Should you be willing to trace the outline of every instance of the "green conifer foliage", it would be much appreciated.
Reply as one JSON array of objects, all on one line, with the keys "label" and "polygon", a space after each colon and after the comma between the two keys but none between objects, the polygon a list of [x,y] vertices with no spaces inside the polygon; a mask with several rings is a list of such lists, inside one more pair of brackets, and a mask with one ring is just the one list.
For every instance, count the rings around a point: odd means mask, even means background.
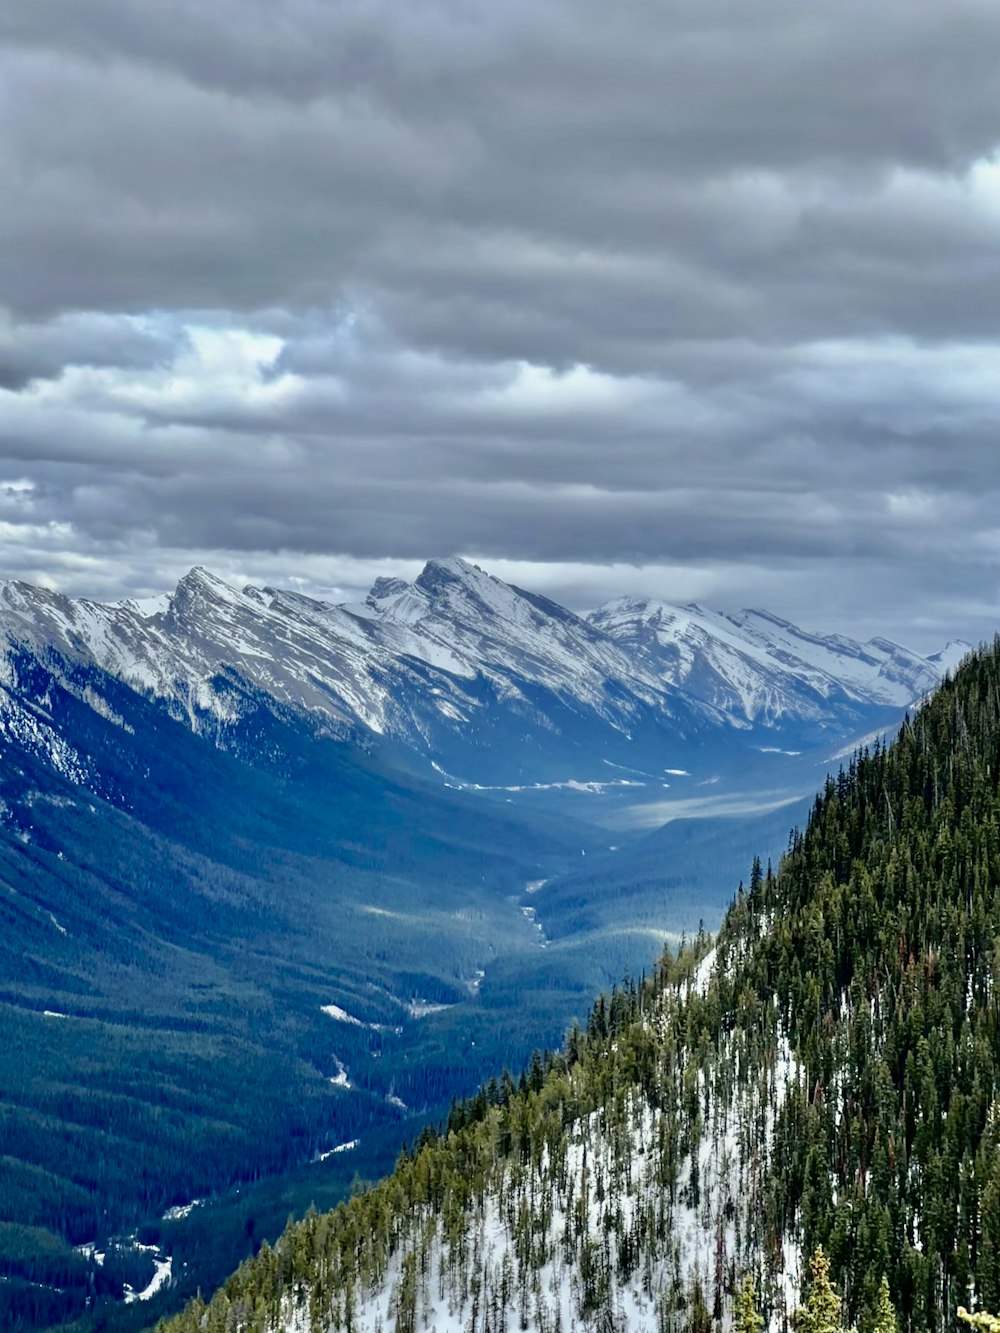
[{"label": "green conifer foliage", "polygon": [[871,1333],[898,1333],[898,1323],[895,1309],[891,1300],[888,1279],[884,1274],[881,1281],[871,1329]]},{"label": "green conifer foliage", "polygon": [[805,1303],[795,1314],[795,1326],[797,1333],[842,1333],[841,1314],[841,1301],[831,1282],[829,1260],[820,1246],[815,1252],[810,1262],[810,1280],[809,1293]]},{"label": "green conifer foliage", "polygon": [[958,1315],[961,1320],[973,1328],[979,1330],[983,1333],[1000,1333],[1000,1317],[986,1312],[978,1312],[972,1313],[959,1306]]},{"label": "green conifer foliage", "polygon": [[747,1274],[743,1279],[735,1298],[733,1314],[733,1333],[762,1333],[764,1322],[758,1310],[755,1285],[752,1276]]}]

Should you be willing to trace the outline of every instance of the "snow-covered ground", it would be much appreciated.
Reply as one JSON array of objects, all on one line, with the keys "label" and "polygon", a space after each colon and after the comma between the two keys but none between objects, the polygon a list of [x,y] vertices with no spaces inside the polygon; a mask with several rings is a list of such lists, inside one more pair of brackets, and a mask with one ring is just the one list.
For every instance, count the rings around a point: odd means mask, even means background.
[{"label": "snow-covered ground", "polygon": [[362,1027],[366,1027],[370,1026],[349,1013],[339,1006],[332,1004],[321,1006],[321,1011],[336,1021],[347,1024]]},{"label": "snow-covered ground", "polygon": [[147,1286],[141,1292],[135,1292],[130,1288],[126,1286],[124,1294],[124,1300],[126,1304],[148,1301],[170,1282],[172,1275],[172,1257],[168,1256],[164,1259],[158,1258],[154,1259],[155,1270],[154,1275]]},{"label": "snow-covered ground", "polygon": [[[444,1219],[429,1210],[411,1210],[401,1218],[397,1245],[383,1277],[369,1290],[353,1290],[350,1321],[355,1333],[383,1333],[397,1325],[404,1288],[416,1280],[415,1329],[435,1333],[464,1333],[491,1310],[491,1326],[532,1329],[541,1333],[577,1329],[656,1333],[677,1316],[677,1300],[699,1282],[711,1309],[716,1291],[726,1289],[734,1273],[753,1271],[772,1309],[769,1333],[782,1333],[799,1299],[800,1255],[794,1236],[786,1236],[778,1272],[760,1272],[757,1199],[771,1159],[777,1117],[800,1072],[788,1042],[778,1030],[764,1076],[756,1075],[747,1039],[738,1029],[723,1038],[716,1057],[696,1069],[693,1102],[703,1110],[688,1129],[679,1129],[674,1091],[667,1088],[662,1100],[647,1101],[636,1087],[623,1103],[582,1115],[566,1138],[527,1156],[496,1157],[487,1188],[475,1196],[463,1219],[463,1240],[447,1239]],[[720,957],[713,947],[680,991],[679,1003],[697,1003],[711,988]],[[288,1333],[307,1333],[302,1300],[289,1300],[282,1322]],[[667,1023],[666,1010],[644,1021]],[[634,1246],[630,1260],[621,1246]]]},{"label": "snow-covered ground", "polygon": [[196,1208],[202,1206],[205,1201],[204,1199],[195,1199],[183,1205],[176,1205],[166,1210],[162,1216],[162,1220],[167,1221],[177,1221],[186,1219],[192,1212]]},{"label": "snow-covered ground", "polygon": [[342,1154],[346,1152],[352,1151],[358,1147],[360,1140],[356,1139],[339,1144],[328,1150],[317,1154],[314,1160],[318,1162],[323,1162],[334,1156]]},{"label": "snow-covered ground", "polygon": [[349,1078],[347,1069],[337,1057],[333,1055],[332,1059],[335,1066],[335,1073],[327,1079],[331,1085],[348,1090],[351,1089],[352,1085]]}]

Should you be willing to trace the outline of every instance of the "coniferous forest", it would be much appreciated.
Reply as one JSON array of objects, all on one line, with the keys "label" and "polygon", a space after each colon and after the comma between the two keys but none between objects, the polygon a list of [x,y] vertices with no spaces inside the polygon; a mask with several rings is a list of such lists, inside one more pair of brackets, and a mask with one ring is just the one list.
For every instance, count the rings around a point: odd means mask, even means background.
[{"label": "coniferous forest", "polygon": [[960,1311],[1000,1307],[1000,640],[977,653],[904,726],[892,745],[874,744],[827,784],[777,870],[755,863],[714,944],[704,935],[664,957],[652,975],[613,989],[559,1053],[537,1057],[521,1076],[491,1083],[405,1153],[390,1178],[326,1215],[312,1214],[244,1265],[207,1304],[197,1301],[167,1327],[170,1333],[240,1329],[458,1330],[671,1329],[705,1332],[717,1324],[785,1326],[884,1328],[890,1318],[903,1330],[952,1328]]}]

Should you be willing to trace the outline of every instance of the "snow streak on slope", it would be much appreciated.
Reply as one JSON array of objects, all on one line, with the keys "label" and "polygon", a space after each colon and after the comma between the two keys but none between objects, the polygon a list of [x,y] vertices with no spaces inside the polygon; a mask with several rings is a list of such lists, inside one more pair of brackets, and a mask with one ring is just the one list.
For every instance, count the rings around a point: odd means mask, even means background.
[{"label": "snow streak on slope", "polygon": [[726,615],[695,605],[680,607],[626,598],[608,603],[590,615],[591,622],[636,653],[647,667],[665,680],[718,707],[742,724],[775,725],[791,719],[821,724],[832,717],[836,708],[857,705],[903,708],[926,693],[970,647],[956,640],[934,658],[925,659],[886,639],[876,639],[863,644],[839,635],[815,636],[761,610]]}]

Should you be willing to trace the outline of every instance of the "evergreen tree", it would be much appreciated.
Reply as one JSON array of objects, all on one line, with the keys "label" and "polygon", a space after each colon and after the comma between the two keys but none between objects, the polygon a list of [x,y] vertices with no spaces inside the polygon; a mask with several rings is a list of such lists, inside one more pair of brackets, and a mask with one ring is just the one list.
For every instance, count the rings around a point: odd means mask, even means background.
[{"label": "evergreen tree", "polygon": [[841,1316],[841,1299],[834,1289],[830,1279],[830,1263],[821,1246],[815,1252],[810,1262],[810,1280],[809,1293],[805,1303],[795,1314],[795,1325],[797,1333],[842,1333]]},{"label": "evergreen tree", "polygon": [[898,1323],[895,1309],[890,1298],[890,1292],[888,1278],[883,1274],[881,1281],[872,1326],[871,1333],[898,1333]]},{"label": "evergreen tree", "polygon": [[733,1333],[762,1333],[764,1322],[758,1310],[755,1286],[752,1276],[746,1273],[736,1294],[733,1315]]}]

